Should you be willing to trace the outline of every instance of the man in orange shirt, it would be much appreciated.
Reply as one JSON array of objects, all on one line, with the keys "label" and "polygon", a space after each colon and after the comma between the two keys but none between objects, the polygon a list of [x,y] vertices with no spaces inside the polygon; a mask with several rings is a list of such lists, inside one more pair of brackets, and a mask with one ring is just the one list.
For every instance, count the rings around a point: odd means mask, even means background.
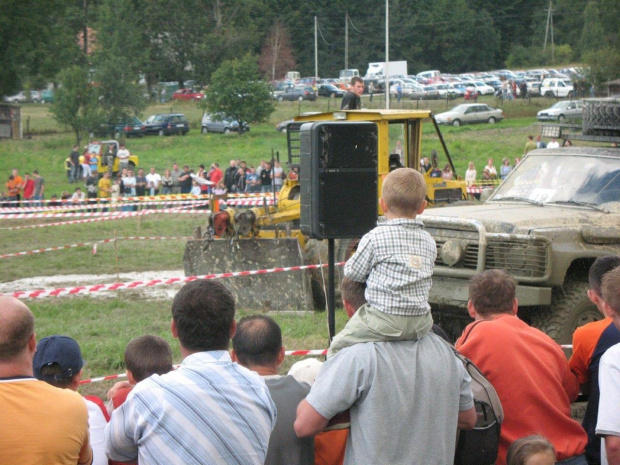
[{"label": "man in orange shirt", "polygon": [[461,353],[472,360],[494,386],[501,400],[505,416],[502,424],[497,465],[506,465],[506,452],[512,442],[524,436],[541,433],[555,446],[558,464],[587,465],[584,452],[587,441],[587,435],[581,426],[571,418],[571,403],[579,394],[579,385],[575,376],[570,370],[564,353],[558,344],[543,332],[529,326],[517,317],[518,302],[515,296],[516,283],[513,278],[502,270],[490,270],[472,277],[470,286],[468,308],[470,316],[476,320],[466,327],[455,346]]},{"label": "man in orange shirt", "polygon": [[[581,386],[582,393],[589,395],[588,402],[582,424],[588,435],[588,443],[586,447],[586,455],[589,465],[601,465],[601,439],[595,435],[600,396],[599,383],[599,365],[601,357],[612,346],[620,342],[620,332],[614,325],[611,318],[607,317],[602,320],[590,323],[580,327],[573,333],[573,353],[569,362],[570,369],[575,373]],[[601,290],[602,279],[605,274],[620,265],[620,256],[615,256],[599,257],[593,264],[589,271],[589,285],[588,296],[602,314],[605,315]]]},{"label": "man in orange shirt", "polygon": [[13,178],[14,176],[14,181],[17,186],[18,190],[16,198],[16,200],[20,201],[21,199],[21,193],[23,189],[23,183],[24,183],[23,179],[20,175],[19,177],[18,170],[13,168],[12,172]]}]

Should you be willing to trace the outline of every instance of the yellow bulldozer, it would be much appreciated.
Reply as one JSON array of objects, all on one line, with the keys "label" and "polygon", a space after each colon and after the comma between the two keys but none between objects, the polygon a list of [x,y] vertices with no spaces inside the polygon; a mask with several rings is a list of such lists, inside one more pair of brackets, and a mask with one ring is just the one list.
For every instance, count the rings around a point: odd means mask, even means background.
[{"label": "yellow bulldozer", "polygon": [[[186,277],[218,273],[261,270],[327,263],[327,242],[307,238],[300,230],[300,133],[303,123],[326,121],[343,121],[351,124],[373,122],[377,127],[378,141],[377,172],[379,197],[383,178],[392,170],[403,166],[419,169],[424,173],[427,185],[427,197],[429,208],[467,200],[466,183],[457,175],[437,124],[430,110],[357,110],[313,114],[299,116],[287,126],[288,166],[289,172],[279,192],[264,193],[259,205],[249,208],[213,208],[206,228],[198,228],[194,239],[187,243],[184,255],[184,266]],[[228,279],[226,283],[236,297],[240,308],[262,308],[266,310],[307,310],[324,308],[325,302],[327,274],[323,267],[310,270],[302,270],[244,276]],[[439,152],[433,148],[429,158],[422,158],[423,122],[431,120],[438,140],[445,158],[441,164]],[[336,240],[335,262],[346,260],[354,251],[356,239]],[[447,179],[441,175],[447,165],[453,174],[452,179]],[[377,204],[378,214],[382,213]]]}]

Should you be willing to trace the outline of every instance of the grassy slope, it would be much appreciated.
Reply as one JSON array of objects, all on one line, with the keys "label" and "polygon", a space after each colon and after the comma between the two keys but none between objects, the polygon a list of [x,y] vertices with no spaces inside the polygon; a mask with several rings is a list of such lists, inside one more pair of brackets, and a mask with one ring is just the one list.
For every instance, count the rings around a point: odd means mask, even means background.
[{"label": "grassy slope", "polygon": [[[66,299],[50,298],[27,302],[37,315],[37,337],[60,333],[75,337],[81,343],[87,364],[84,376],[99,376],[122,371],[122,356],[125,344],[133,337],[146,333],[159,334],[171,341],[177,362],[181,356],[169,335],[170,301],[146,301],[128,292],[119,292],[117,299],[95,299],[84,297]],[[338,100],[320,99],[316,102],[285,102],[279,104],[269,123],[253,126],[251,132],[242,136],[199,133],[201,110],[191,103],[174,104],[172,110],[184,112],[191,121],[192,131],[185,137],[147,137],[127,141],[129,150],[139,155],[141,166],[154,166],[161,171],[174,161],[194,167],[216,161],[226,167],[230,158],[242,158],[252,165],[271,156],[272,149],[286,158],[286,138],[274,130],[274,123],[290,118],[301,111],[326,111],[338,105]],[[81,273],[87,274],[132,271],[180,269],[184,240],[155,242],[131,241],[100,245],[97,255],[91,255],[89,247],[4,259],[0,271],[0,282],[33,276]],[[1,232],[0,254],[122,236],[186,236],[205,219],[192,215],[159,215],[147,217],[86,224]],[[533,126],[535,113],[549,104],[547,100],[533,100],[530,106],[523,102],[505,102],[504,111],[508,119],[494,126],[485,125],[443,128],[443,133],[459,174],[463,175],[468,161],[473,160],[480,172],[489,156],[494,156],[497,165],[505,155],[511,159],[521,155],[527,134],[539,132]],[[11,168],[18,167],[21,174],[37,168],[46,180],[48,194],[76,187],[67,183],[63,165],[74,141],[72,134],[57,126],[43,105],[26,105],[23,109],[24,123],[29,116],[30,130],[36,134],[29,140],[0,142],[0,172],[7,176]],[[289,349],[310,349],[326,347],[326,315],[309,313],[301,315],[280,314],[274,315],[283,328],[285,344]],[[429,156],[432,149],[441,150],[431,125],[426,125],[422,152]],[[421,102],[420,107],[428,106],[437,114],[456,102]],[[84,392],[102,394],[110,383],[99,383],[85,387]],[[27,220],[4,220],[0,227],[27,224]],[[160,105],[150,107],[144,116],[171,109]],[[397,108],[416,108],[416,102],[403,101]],[[343,312],[338,312],[337,328],[342,328],[345,320]],[[263,309],[240,310],[240,316]],[[383,107],[381,99],[375,98],[374,107]],[[287,359],[285,369],[296,360]],[[482,100],[494,105],[491,98]]]}]

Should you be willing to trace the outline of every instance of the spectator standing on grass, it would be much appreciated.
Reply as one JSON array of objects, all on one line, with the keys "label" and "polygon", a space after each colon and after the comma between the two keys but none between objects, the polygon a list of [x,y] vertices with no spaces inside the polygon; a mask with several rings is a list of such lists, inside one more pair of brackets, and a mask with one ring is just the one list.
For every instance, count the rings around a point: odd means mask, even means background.
[{"label": "spectator standing on grass", "polygon": [[65,160],[65,169],[68,182],[70,183],[74,182],[72,180],[72,167],[73,165],[70,157],[67,157]]},{"label": "spectator standing on grass", "polygon": [[83,153],[81,163],[82,177],[85,183],[86,179],[90,176],[91,169],[90,164],[90,159],[91,157],[89,153],[88,154],[88,149],[85,149]]},{"label": "spectator standing on grass", "polygon": [[503,270],[490,270],[474,276],[470,281],[468,308],[469,315],[476,320],[467,326],[456,344],[456,348],[464,355],[473,361],[494,386],[501,401],[504,412],[504,420],[502,424],[497,465],[505,465],[506,450],[514,440],[535,432],[545,435],[556,448],[558,464],[588,465],[584,454],[587,437],[585,431],[571,416],[571,404],[579,394],[579,386],[576,378],[570,370],[564,353],[558,344],[540,330],[531,327],[517,317],[518,302],[515,296],[516,281]]},{"label": "spectator standing on grass", "polygon": [[209,180],[215,185],[219,184],[223,179],[224,175],[221,169],[220,168],[218,163],[213,163],[212,166],[213,167],[213,171],[211,175]]},{"label": "spectator standing on grass", "polygon": [[224,464],[264,464],[270,434],[276,422],[276,410],[264,381],[256,374],[232,362],[228,350],[230,340],[236,330],[234,297],[220,282],[209,280],[196,280],[185,285],[175,296],[172,305],[171,331],[174,338],[178,339],[183,361],[178,369],[163,375],[154,375],[137,384],[122,405],[114,411],[106,432],[106,451],[110,459],[122,461],[138,460],[142,464],[152,463],[156,460],[187,465],[220,463]]},{"label": "spectator standing on grass", "polygon": [[314,441],[312,437],[298,438],[295,433],[293,426],[295,419],[297,406],[307,395],[311,387],[306,383],[301,384],[292,376],[278,376],[278,368],[284,360],[284,351],[280,326],[272,318],[264,315],[255,315],[242,318],[237,325],[237,330],[232,340],[233,348],[231,355],[232,360],[262,376],[268,388],[277,409],[277,417],[275,426],[269,441],[265,465],[286,465],[290,464],[303,465],[314,465]]},{"label": "spectator standing on grass", "polygon": [[173,185],[173,179],[171,175],[171,171],[168,169],[166,169],[161,179],[162,195],[169,195],[172,193]]},{"label": "spectator standing on grass", "polygon": [[[361,343],[343,349],[324,363],[308,396],[299,405],[294,426],[298,436],[307,437],[323,431],[331,418],[348,409],[350,413],[350,431],[346,446],[345,464],[389,464],[394,463],[453,464],[456,441],[456,428],[471,429],[477,420],[470,385],[471,379],[446,342],[435,334],[429,334],[416,341],[400,341]],[[345,307],[348,315],[352,316],[355,309]]]},{"label": "spectator standing on grass", "polygon": [[272,174],[271,165],[269,162],[265,162],[264,169],[261,170],[260,177],[261,192],[266,193],[271,192],[272,188]]},{"label": "spectator standing on grass", "polygon": [[88,178],[87,178],[85,186],[86,186],[87,196],[89,204],[96,204],[96,200],[98,195],[98,180],[92,172]]},{"label": "spectator standing on grass", "polygon": [[180,191],[181,194],[190,194],[192,186],[192,180],[191,176],[192,172],[189,169],[189,165],[183,165],[183,171],[179,177]]},{"label": "spectator standing on grass", "polygon": [[130,153],[126,148],[124,144],[121,144],[119,149],[116,155],[119,161],[119,170],[122,170],[124,168],[129,168],[129,163]]},{"label": "spectator standing on grass", "polygon": [[[78,343],[70,337],[56,335],[44,338],[39,341],[33,362],[34,375],[38,379],[58,388],[71,390],[77,392],[82,376],[82,368],[84,364]],[[102,400],[95,396],[87,396],[83,398],[87,407],[88,413],[89,434],[90,442],[93,452],[93,465],[107,465],[108,461],[104,447],[104,430],[109,419],[109,415]]]},{"label": "spectator standing on grass", "polygon": [[[31,178],[29,173],[25,173],[21,188],[23,192],[23,199],[28,201],[32,199],[34,192],[34,180]],[[27,204],[28,207],[33,205]]]},{"label": "spectator standing on grass", "polygon": [[44,199],[45,183],[44,178],[40,176],[37,170],[34,170],[33,173],[34,183],[33,200],[39,201],[34,206],[42,206],[44,202],[40,202]]},{"label": "spectator standing on grass", "polygon": [[278,192],[281,190],[283,183],[284,175],[284,171],[282,167],[280,162],[276,160],[275,162],[274,160],[273,177],[273,182],[276,192]]},{"label": "spectator standing on grass", "polygon": [[154,167],[151,167],[148,175],[146,175],[146,180],[148,192],[148,195],[153,196],[158,195],[162,179],[160,175],[156,171]]},{"label": "spectator standing on grass", "polygon": [[70,176],[70,183],[77,182],[78,180],[79,159],[80,155],[78,151],[80,146],[76,144],[70,154],[69,157],[71,167]]},{"label": "spectator standing on grass", "polygon": [[172,194],[180,194],[181,192],[181,187],[179,179],[183,172],[180,170],[177,163],[173,163],[173,167],[171,171],[170,170],[170,175],[172,179]]},{"label": "spectator standing on grass", "polygon": [[488,161],[487,165],[484,167],[483,172],[483,179],[488,180],[495,180],[497,177],[497,171],[494,165],[494,162],[492,158],[489,158]]},{"label": "spectator standing on grass", "polygon": [[466,170],[465,177],[466,184],[468,187],[473,185],[476,184],[476,180],[477,174],[474,163],[470,161],[468,164],[468,169]]},{"label": "spectator standing on grass", "polygon": [[361,99],[364,89],[364,83],[362,79],[358,76],[354,76],[350,82],[350,91],[345,94],[342,100],[341,105],[341,110],[357,110],[362,108]]},{"label": "spectator standing on grass", "polygon": [[[524,150],[524,155],[525,155],[529,152],[536,149],[536,148],[540,148],[535,141],[534,143],[533,136],[529,134],[528,139],[528,140],[525,145]],[[538,141],[540,136],[537,136]]]},{"label": "spectator standing on grass", "polygon": [[[112,186],[110,178],[110,174],[107,170],[101,178],[98,183],[99,194],[99,198],[104,199],[109,199],[111,195],[112,190]],[[104,208],[103,211],[107,211],[107,208]],[[119,192],[120,190],[120,184],[119,186]]]},{"label": "spectator standing on grass", "polygon": [[607,256],[596,259],[589,271],[589,287],[587,294],[592,303],[596,306],[605,319],[586,324],[576,329],[572,337],[573,352],[569,362],[570,369],[576,375],[581,387],[581,392],[588,395],[588,401],[582,423],[583,427],[588,435],[588,443],[586,447],[586,455],[589,465],[601,465],[600,452],[601,440],[595,433],[600,398],[599,381],[599,369],[601,357],[611,347],[620,342],[620,332],[615,326],[612,319],[606,316],[604,308],[601,287],[604,275],[620,265],[620,256]]},{"label": "spectator standing on grass", "polygon": [[500,168],[500,177],[502,180],[506,178],[512,169],[509,158],[505,157],[502,161],[502,165]]},{"label": "spectator standing on grass", "polygon": [[98,177],[98,164],[99,158],[97,154],[90,154],[90,172],[96,177]]},{"label": "spectator standing on grass", "polygon": [[235,160],[230,160],[229,166],[224,174],[224,183],[228,191],[229,192],[233,192],[233,186],[235,183],[235,179],[238,170],[236,164]]},{"label": "spectator standing on grass", "polygon": [[82,190],[81,188],[77,187],[71,197],[70,201],[75,204],[83,204],[86,198],[85,194]]},{"label": "spectator standing on grass", "polygon": [[375,85],[373,81],[371,81],[368,87],[369,97],[370,97],[369,100],[371,103],[373,100],[373,96],[376,90]]},{"label": "spectator standing on grass", "polygon": [[[7,198],[10,201],[17,201],[19,192],[19,185],[15,182],[15,178],[13,174],[10,174],[8,180],[8,181],[5,185],[6,188]],[[18,204],[11,204],[12,208],[18,206]]]},{"label": "spectator standing on grass", "polygon": [[140,168],[136,177],[135,190],[136,196],[142,197],[146,195],[147,181],[146,177],[144,173],[144,169]]},{"label": "spectator standing on grass", "polygon": [[543,149],[547,147],[547,145],[543,140],[542,142],[541,137],[542,136],[538,135],[536,137],[536,148],[541,149]]},{"label": "spectator standing on grass", "polygon": [[[600,400],[596,430],[596,434],[603,438],[601,445],[601,464],[606,465],[615,465],[620,464],[620,344],[616,344],[608,349],[601,359],[599,372]],[[620,329],[620,266],[603,275],[602,290],[603,308],[607,317],[612,319],[616,329]]]},{"label": "spectator standing on grass", "polygon": [[556,149],[560,147],[560,145],[557,140],[556,138],[552,138],[551,142],[548,143],[546,148],[549,149]]},{"label": "spectator standing on grass", "polygon": [[34,329],[34,316],[25,304],[12,297],[0,297],[0,410],[2,414],[0,422],[0,464],[57,465],[86,465],[92,462],[93,455],[89,440],[87,406],[79,394],[73,391],[56,388],[34,378],[33,361],[37,347]]}]

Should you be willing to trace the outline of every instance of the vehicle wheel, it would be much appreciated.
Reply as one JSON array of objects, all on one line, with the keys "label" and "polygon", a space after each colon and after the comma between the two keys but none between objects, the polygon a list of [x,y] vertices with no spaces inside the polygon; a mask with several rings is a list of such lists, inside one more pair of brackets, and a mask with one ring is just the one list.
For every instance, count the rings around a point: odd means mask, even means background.
[{"label": "vehicle wheel", "polygon": [[278,102],[283,102],[283,100],[284,100],[282,96],[280,96],[277,98]]},{"label": "vehicle wheel", "polygon": [[[327,301],[328,273],[328,268],[319,268],[312,270],[311,281],[311,285],[314,303],[317,310],[325,310]],[[307,241],[305,249],[307,262],[310,264],[326,264],[328,261],[328,240],[322,240],[311,239]],[[340,239],[335,241],[335,263],[344,262],[353,254],[357,247],[360,239]],[[335,297],[337,303],[340,298],[340,281],[344,275],[342,266],[336,267],[335,280]]]},{"label": "vehicle wheel", "polygon": [[602,316],[596,307],[589,299],[586,293],[589,288],[587,280],[580,280],[573,278],[568,278],[561,288],[554,289],[551,306],[547,308],[540,308],[530,313],[530,324],[544,332],[560,344],[570,344],[572,340],[572,334],[576,328],[590,322],[601,320]]},{"label": "vehicle wheel", "polygon": [[303,97],[301,96],[299,96],[297,100],[300,102],[304,101],[303,100]]},{"label": "vehicle wheel", "polygon": [[457,126],[457,127],[461,125],[461,121],[457,119],[455,119],[452,124],[453,126]]},{"label": "vehicle wheel", "polygon": [[563,115],[559,115],[558,120],[561,124],[562,123],[565,121],[565,116]]},{"label": "vehicle wheel", "polygon": [[228,134],[230,133],[230,129],[229,128],[225,128],[224,130],[224,134]]},{"label": "vehicle wheel", "polygon": [[489,117],[488,122],[490,124],[495,124],[496,122],[496,118],[494,117]]},{"label": "vehicle wheel", "polygon": [[208,133],[208,129],[205,125],[205,127],[202,127],[201,130],[202,134],[206,134]]},{"label": "vehicle wheel", "polygon": [[164,136],[165,134],[163,129],[161,129],[158,131],[158,135],[160,136]]}]

